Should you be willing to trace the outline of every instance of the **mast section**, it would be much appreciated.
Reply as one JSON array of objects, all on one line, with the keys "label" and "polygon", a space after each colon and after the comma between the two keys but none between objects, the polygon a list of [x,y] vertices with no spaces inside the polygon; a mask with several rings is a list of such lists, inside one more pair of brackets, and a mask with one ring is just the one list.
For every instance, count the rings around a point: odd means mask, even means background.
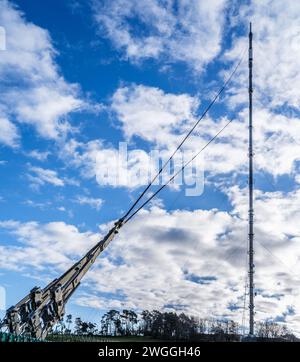
[{"label": "mast section", "polygon": [[249,316],[249,335],[254,337],[254,247],[253,243],[254,239],[254,219],[253,196],[253,136],[252,113],[252,95],[253,91],[252,82],[253,52],[252,47],[252,26],[250,21],[249,36],[249,86],[248,90],[249,96],[249,212],[249,220],[248,218],[249,226],[249,252]]}]

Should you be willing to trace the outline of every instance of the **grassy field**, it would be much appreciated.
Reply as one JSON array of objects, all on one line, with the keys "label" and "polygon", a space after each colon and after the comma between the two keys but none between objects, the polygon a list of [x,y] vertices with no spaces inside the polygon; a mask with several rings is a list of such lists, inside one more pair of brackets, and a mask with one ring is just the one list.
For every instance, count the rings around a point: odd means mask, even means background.
[{"label": "grassy field", "polygon": [[163,340],[155,339],[150,337],[138,336],[122,336],[124,337],[119,336],[115,337],[111,336],[110,337],[96,336],[88,336],[68,335],[49,335],[47,338],[48,341],[57,342],[112,342],[158,342]]}]

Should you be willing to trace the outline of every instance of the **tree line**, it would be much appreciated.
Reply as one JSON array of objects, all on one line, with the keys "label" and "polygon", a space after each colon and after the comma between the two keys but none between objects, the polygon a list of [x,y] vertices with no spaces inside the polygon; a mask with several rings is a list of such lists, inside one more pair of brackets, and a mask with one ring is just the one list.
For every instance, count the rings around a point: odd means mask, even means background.
[{"label": "tree line", "polygon": [[[67,315],[65,319],[60,322],[53,331],[52,334],[59,334],[85,336],[119,337],[128,336],[138,336],[151,337],[156,339],[169,340],[239,340],[243,330],[239,324],[231,320],[218,320],[198,318],[182,313],[178,314],[174,312],[161,312],[157,310],[145,310],[138,314],[134,311],[125,309],[121,311],[112,309],[102,315],[100,324],[84,321],[78,317],[74,319],[71,314]],[[267,339],[296,340],[296,337],[283,325],[270,321],[256,323],[256,334],[259,339]]]}]

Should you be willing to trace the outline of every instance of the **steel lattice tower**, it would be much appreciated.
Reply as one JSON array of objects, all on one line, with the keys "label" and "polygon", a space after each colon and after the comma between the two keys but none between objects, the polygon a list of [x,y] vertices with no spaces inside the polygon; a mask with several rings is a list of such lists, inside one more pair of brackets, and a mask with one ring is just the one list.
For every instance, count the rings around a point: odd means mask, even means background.
[{"label": "steel lattice tower", "polygon": [[249,252],[249,316],[249,335],[254,337],[254,247],[253,243],[254,239],[254,230],[253,226],[254,222],[253,193],[253,136],[252,113],[252,92],[253,94],[252,79],[253,56],[252,45],[252,27],[250,22],[249,37],[249,86],[248,90],[249,96],[249,221]]}]

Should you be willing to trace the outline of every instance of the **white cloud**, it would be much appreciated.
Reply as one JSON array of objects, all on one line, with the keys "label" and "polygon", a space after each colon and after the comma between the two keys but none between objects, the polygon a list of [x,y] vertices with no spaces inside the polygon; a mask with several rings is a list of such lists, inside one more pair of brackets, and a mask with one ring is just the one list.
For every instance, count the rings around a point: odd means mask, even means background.
[{"label": "white cloud", "polygon": [[27,153],[28,156],[36,159],[40,161],[44,161],[47,160],[48,156],[49,156],[50,152],[46,151],[44,152],[37,150],[33,150]]},{"label": "white cloud", "polygon": [[1,51],[5,50],[6,46],[6,34],[5,30],[1,25],[0,27],[0,51]]},{"label": "white cloud", "polygon": [[22,202],[25,205],[41,209],[42,210],[51,207],[52,203],[49,201],[42,202],[38,202],[28,199]]},{"label": "white cloud", "polygon": [[[128,87],[122,87],[117,90],[112,98],[111,107],[121,125],[126,138],[130,140],[135,136],[152,143],[161,151],[165,161],[171,155],[181,141],[198,119],[197,110],[200,102],[198,98],[185,94],[177,94],[165,93],[162,89],[151,87],[146,87],[142,85],[132,85]],[[247,163],[247,114],[242,111],[230,125],[203,153],[205,171],[215,174],[231,172],[245,172]],[[189,159],[206,145],[209,140],[226,125],[229,119],[225,117],[214,119],[207,115],[198,125],[182,148],[186,155],[185,162]]]},{"label": "white cloud", "polygon": [[18,146],[19,142],[19,134],[17,129],[15,125],[6,118],[0,116],[0,127],[1,131],[0,136],[0,143],[2,143],[8,146],[14,147]]},{"label": "white cloud", "polygon": [[187,127],[194,119],[194,113],[199,104],[198,99],[186,94],[177,94],[165,93],[162,89],[141,85],[132,85],[129,87],[122,87],[117,90],[112,98],[111,108],[116,114],[119,121],[122,125],[122,129],[126,137],[129,139],[136,135],[147,141],[154,142],[164,146],[174,140],[176,132],[181,131]]},{"label": "white cloud", "polygon": [[[9,97],[17,97],[18,101],[14,110],[18,120],[21,123],[28,123],[34,125],[41,136],[50,139],[56,139],[65,134],[71,130],[71,126],[64,117],[69,113],[80,109],[83,104],[80,100],[75,98],[74,96],[76,92],[72,90],[72,86],[63,83],[60,88],[58,80],[58,89],[52,88],[48,85],[44,85],[33,89],[29,92],[27,90],[23,92],[19,90],[15,93],[13,92],[9,92]],[[6,103],[10,103],[8,99]]]},{"label": "white cloud", "polygon": [[217,56],[221,49],[222,29],[225,18],[225,0],[215,0],[211,1],[199,0],[182,0],[178,1],[168,0],[164,1],[142,0],[126,1],[122,0],[108,1],[101,1],[93,0],[93,7],[95,18],[103,35],[110,39],[115,47],[123,51],[126,57],[134,62],[148,58],[159,59],[164,56],[169,62],[180,61],[186,62],[199,71],[207,64]]},{"label": "white cloud", "polygon": [[[159,146],[167,149],[166,154],[171,154],[197,119],[196,110],[199,102],[196,97],[192,97],[186,94],[179,95],[164,93],[161,89],[134,85],[128,87],[121,87],[114,94],[111,106],[115,113],[125,135],[129,140],[135,136]],[[255,106],[253,115],[254,129],[255,169],[269,173],[275,176],[295,173],[295,162],[299,160],[300,150],[300,118],[295,114],[278,114],[267,108],[263,109],[259,103]],[[248,134],[247,130],[248,120],[248,110],[245,108],[234,116],[234,120],[218,138],[204,151],[205,165],[205,170],[214,174],[230,172],[240,173],[247,171]],[[199,124],[183,148],[195,154],[230,120],[226,117],[214,119],[207,116]]]},{"label": "white cloud", "polygon": [[[299,110],[300,98],[300,77],[299,73],[300,61],[296,55],[300,50],[300,34],[299,30],[300,10],[300,3],[292,0],[283,1],[277,0],[252,0],[248,5],[240,6],[238,12],[235,16],[240,20],[241,18],[248,27],[248,22],[251,20],[253,24],[254,74],[254,81],[255,101],[261,102],[265,106],[274,108],[284,106],[290,106]],[[233,48],[226,54],[229,59],[237,59],[241,49],[246,47],[248,41],[245,36],[241,37],[235,37]],[[241,86],[247,81],[247,68],[241,74],[236,92],[242,88],[245,88],[243,94],[246,95],[246,87]],[[233,21],[235,24],[236,20],[234,17]]]},{"label": "white cloud", "polygon": [[[156,88],[140,86],[119,88],[114,97],[112,106],[127,138],[131,140],[134,136],[147,141],[156,147],[150,154],[141,149],[134,149],[132,144],[128,148],[128,161],[127,166],[116,147],[107,145],[101,141],[91,141],[87,143],[80,143],[73,139],[66,143],[61,150],[61,155],[69,164],[79,168],[83,177],[88,178],[95,178],[99,185],[106,186],[134,188],[142,185],[146,185],[158,170],[157,164],[153,163],[155,150],[165,161],[170,156],[191,126],[196,120],[195,111],[192,106],[198,101],[186,95],[179,95],[167,94]],[[299,118],[276,114],[266,109],[256,108],[254,112],[254,146],[255,156],[254,160],[255,172],[267,172],[275,177],[287,174],[293,177],[298,178],[297,162],[300,154],[300,141]],[[199,163],[206,173],[207,177],[229,173],[237,175],[248,173],[248,162],[247,158],[248,146],[248,109],[243,109],[223,132],[200,156]],[[215,120],[208,116],[200,122],[196,130],[183,147],[185,162],[195,154],[220,130],[228,123],[228,118],[222,117]],[[165,172],[166,178],[169,173]]]},{"label": "white cloud", "polygon": [[75,203],[76,202],[82,205],[87,205],[91,207],[97,209],[95,210],[100,210],[101,206],[102,206],[104,201],[103,200],[99,198],[95,198],[84,196],[79,196],[75,199]]},{"label": "white cloud", "polygon": [[29,165],[28,167],[29,173],[26,174],[27,178],[31,183],[31,187],[39,189],[39,187],[44,185],[47,184],[51,184],[55,186],[63,186],[67,185],[74,186],[79,186],[80,182],[76,179],[71,177],[63,176],[65,177],[60,177],[56,171],[49,169],[47,169],[40,167]]},{"label": "white cloud", "polygon": [[134,188],[146,184],[148,180],[148,176],[154,169],[149,156],[144,150],[129,150],[127,155],[127,165],[124,161],[124,154],[114,147],[105,145],[100,141],[91,141],[87,143],[81,143],[71,139],[63,145],[60,156],[71,165],[80,169],[83,178],[95,178],[98,184],[102,186],[125,187]]},{"label": "white cloud", "polygon": [[[187,132],[185,123],[180,129],[165,126],[160,130],[160,124],[164,124],[163,118],[156,118],[156,125],[152,136],[147,130],[148,126],[144,126],[138,117],[135,121],[141,126],[136,129],[140,134],[151,137],[155,143],[156,148],[148,152],[142,149],[136,149],[129,145],[125,153],[121,142],[118,149],[99,140],[84,143],[71,139],[63,145],[60,155],[68,164],[80,169],[83,178],[95,178],[98,184],[104,186],[135,188],[149,183],[159,169],[158,159],[166,161]],[[213,174],[232,172],[245,172],[247,165],[247,127],[244,121],[236,120],[211,147],[207,148],[204,153],[197,158],[197,162],[192,165],[197,167],[197,175],[202,177],[202,171],[209,172]],[[197,131],[188,141],[183,148],[183,153],[178,153],[174,158],[177,169],[182,166],[182,162],[186,162],[207,143],[209,139],[227,123],[229,119],[223,118],[216,122],[209,117],[201,122]],[[176,181],[189,187],[194,179],[187,169],[183,177]],[[162,181],[166,182],[173,173],[171,169],[165,168]],[[144,119],[153,114],[154,110],[150,110],[148,115],[144,112]],[[129,117],[133,108],[127,108]],[[174,117],[170,111],[170,119]]]},{"label": "white cloud", "polygon": [[[0,24],[6,29],[6,50],[1,52],[0,63],[0,75],[4,82],[0,92],[2,103],[0,112],[10,120],[33,125],[42,137],[56,139],[65,134],[71,128],[66,117],[71,112],[80,110],[86,106],[85,102],[80,97],[79,87],[75,84],[67,83],[61,75],[55,61],[56,51],[53,46],[49,33],[44,29],[26,21],[24,15],[18,10],[16,6],[6,0],[0,2]],[[14,86],[17,81],[18,87]]]},{"label": "white cloud", "polygon": [[[247,272],[247,192],[236,187],[227,190],[234,209],[230,213],[213,210],[199,210],[189,211],[179,210],[168,212],[155,205],[150,211],[144,211],[124,227],[97,261],[84,280],[81,292],[75,300],[78,304],[106,309],[107,307],[124,308],[148,308],[167,309],[178,308],[194,315],[234,318],[239,323],[242,319],[245,279]],[[256,301],[256,319],[261,320],[283,316],[288,308],[292,307],[297,315],[300,309],[299,298],[300,283],[299,276],[300,236],[298,208],[300,200],[300,191],[295,191],[285,195],[281,193],[257,193],[255,236],[255,281],[257,294]],[[12,221],[0,222],[0,228],[17,236],[18,245],[13,246],[1,245],[1,266],[10,269],[16,268],[24,272],[29,268],[46,271],[47,264],[52,264],[52,270],[61,272],[81,255],[98,240],[99,235],[86,232],[82,233],[75,227],[61,222],[44,224],[33,222],[23,223]],[[284,320],[294,331],[300,333],[300,328],[296,318],[288,315]],[[101,225],[102,235],[111,225]],[[235,305],[237,309],[229,307]]]},{"label": "white cloud", "polygon": [[[246,197],[242,201],[234,199],[241,206],[230,215],[216,210],[176,211],[169,213],[157,208],[150,212],[144,212],[131,223],[127,225],[109,247],[108,252],[109,257],[100,259],[97,267],[89,273],[88,279],[95,283],[91,286],[94,294],[78,299],[78,303],[106,309],[108,303],[118,308],[128,307],[135,308],[162,308],[169,305],[175,305],[192,314],[207,317],[218,317],[227,316],[241,323],[244,290],[247,271],[247,222],[234,214],[241,208],[247,210]],[[255,281],[258,295],[256,299],[256,320],[262,320],[282,315],[290,305],[299,313],[299,290],[300,286],[298,260],[300,253],[298,218],[296,206],[299,202],[300,192],[288,194],[287,200],[283,195],[265,194],[257,204],[257,209],[262,211],[255,215],[259,221],[256,225],[255,232],[256,247],[255,262],[256,268]],[[299,333],[300,327],[293,319],[287,319],[288,325]],[[109,300],[98,296],[97,291],[112,295]],[[230,310],[230,304],[236,305],[240,309]],[[201,278],[212,281],[201,283]]]},{"label": "white cloud", "polygon": [[40,167],[36,167],[30,166],[30,171],[35,175],[28,174],[27,176],[31,182],[35,185],[40,186],[47,184],[51,184],[55,186],[64,186],[65,184],[64,180],[58,177],[57,172],[52,170],[46,169],[44,169]]},{"label": "white cloud", "polygon": [[255,162],[258,168],[268,172],[276,176],[286,174],[293,175],[296,171],[295,166],[300,157],[300,137],[299,133],[300,129],[300,117],[293,115],[288,116],[284,114],[277,114],[267,110],[259,109],[254,112],[255,128],[254,132],[255,148]]},{"label": "white cloud", "polygon": [[[41,224],[37,222],[33,222],[21,223],[17,221],[10,220],[0,222],[0,228],[15,236],[18,242],[16,245],[7,245],[2,239],[0,247],[1,251],[0,261],[1,267],[11,270],[27,271],[44,270],[46,279],[52,271],[56,272],[63,271],[73,263],[74,259],[79,257],[93,245],[97,242],[99,235],[88,232],[80,232],[74,225],[68,225],[63,222],[52,222],[45,224]],[[48,265],[52,265],[51,269]]]}]

